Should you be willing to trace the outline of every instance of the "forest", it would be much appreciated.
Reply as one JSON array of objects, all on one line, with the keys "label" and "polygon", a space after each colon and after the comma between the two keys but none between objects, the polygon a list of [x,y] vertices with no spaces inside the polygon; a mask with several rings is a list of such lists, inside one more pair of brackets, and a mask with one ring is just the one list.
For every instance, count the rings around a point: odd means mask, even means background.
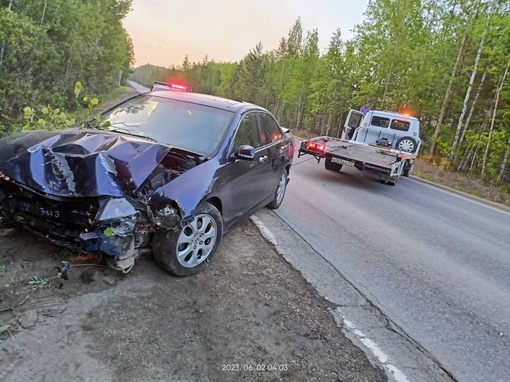
[{"label": "forest", "polygon": [[219,63],[204,58],[202,62],[190,63],[186,55],[181,66],[164,68],[147,64],[135,69],[132,79],[148,86],[155,80],[178,78],[187,81],[192,90],[256,103],[269,109],[284,126],[301,133],[339,135],[349,108],[359,109],[364,105],[377,109],[411,113],[421,120],[422,132],[428,140],[421,153],[458,171],[479,175],[492,181],[503,180],[509,166],[510,146],[510,83],[509,79],[510,51],[510,2],[501,0],[370,0],[362,23],[355,27],[353,38],[344,41],[340,28],[331,36],[327,50],[320,52],[317,30],[303,31],[300,18],[292,25],[287,36],[281,38],[278,49],[266,51],[260,43],[248,51],[239,63]]},{"label": "forest", "polygon": [[79,82],[87,93],[93,95],[106,94],[119,84],[119,73],[125,80],[132,69],[134,53],[130,37],[123,27],[122,21],[131,9],[131,0],[0,0],[0,136],[18,130],[24,123],[23,119],[25,107],[29,107],[34,110],[48,110],[48,104],[54,111],[65,110],[71,112],[83,107],[83,97],[76,98],[75,84]]},{"label": "forest", "polygon": [[420,154],[463,174],[480,176],[492,182],[510,180],[510,73],[510,3],[506,0],[369,0],[362,23],[356,26],[352,38],[344,39],[339,28],[330,38],[326,48],[320,49],[318,30],[304,31],[299,17],[290,27],[288,35],[281,38],[277,49],[265,50],[261,42],[246,50],[246,55],[238,62],[216,62],[205,57],[199,62],[190,62],[186,55],[179,66],[160,67],[149,64],[133,69],[134,55],[132,41],[121,22],[132,8],[132,0],[0,0],[0,136],[20,129],[28,105],[33,110],[47,109],[72,111],[84,106],[83,98],[76,97],[76,83],[81,83],[88,94],[100,95],[110,91],[128,77],[142,84],[150,85],[156,80],[180,79],[186,81],[192,90],[256,103],[269,109],[284,126],[299,134],[339,135],[348,111],[366,105],[372,108],[410,113],[421,120],[422,134],[428,138]]}]

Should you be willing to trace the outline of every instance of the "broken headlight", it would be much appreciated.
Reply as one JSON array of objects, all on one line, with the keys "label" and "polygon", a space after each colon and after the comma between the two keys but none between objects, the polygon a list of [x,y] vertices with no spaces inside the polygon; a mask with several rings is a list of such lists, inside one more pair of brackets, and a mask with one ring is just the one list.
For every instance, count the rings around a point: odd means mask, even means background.
[{"label": "broken headlight", "polygon": [[98,221],[102,221],[130,216],[135,214],[136,210],[131,203],[130,203],[124,198],[117,198],[113,199],[109,199],[105,204],[102,209],[98,214],[96,220]]}]

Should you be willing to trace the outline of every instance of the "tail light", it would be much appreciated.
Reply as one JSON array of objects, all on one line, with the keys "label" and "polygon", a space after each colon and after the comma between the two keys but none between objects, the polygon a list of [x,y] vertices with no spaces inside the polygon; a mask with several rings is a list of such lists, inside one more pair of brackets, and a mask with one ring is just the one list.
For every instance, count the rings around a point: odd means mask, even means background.
[{"label": "tail light", "polygon": [[316,151],[320,153],[323,153],[325,148],[325,146],[323,143],[319,143],[311,141],[307,141],[305,144],[305,147],[310,150]]}]

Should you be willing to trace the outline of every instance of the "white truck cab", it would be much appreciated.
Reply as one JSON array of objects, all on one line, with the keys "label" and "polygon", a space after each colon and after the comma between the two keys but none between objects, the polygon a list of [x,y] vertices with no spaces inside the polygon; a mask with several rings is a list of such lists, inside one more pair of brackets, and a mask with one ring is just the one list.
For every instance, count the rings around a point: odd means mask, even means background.
[{"label": "white truck cab", "polygon": [[422,142],[420,138],[420,123],[418,119],[404,114],[386,111],[370,110],[365,115],[358,111],[351,109],[347,117],[342,134],[341,139],[348,140],[386,147],[410,153],[417,154]]}]

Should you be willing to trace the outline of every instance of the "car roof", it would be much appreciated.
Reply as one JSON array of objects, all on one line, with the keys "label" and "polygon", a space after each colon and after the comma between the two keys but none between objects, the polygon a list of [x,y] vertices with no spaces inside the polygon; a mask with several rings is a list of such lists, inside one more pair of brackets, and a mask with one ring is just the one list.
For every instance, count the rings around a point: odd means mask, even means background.
[{"label": "car roof", "polygon": [[239,101],[229,99],[205,94],[188,92],[181,92],[169,90],[157,90],[159,91],[145,93],[143,94],[152,96],[178,100],[180,101],[189,102],[217,108],[234,112],[247,108],[256,108],[261,110],[265,110],[264,108],[247,102]]},{"label": "car roof", "polygon": [[413,120],[419,121],[418,120],[418,118],[404,114],[390,111],[372,110],[371,109],[372,114],[389,117],[396,117],[404,119]]}]

